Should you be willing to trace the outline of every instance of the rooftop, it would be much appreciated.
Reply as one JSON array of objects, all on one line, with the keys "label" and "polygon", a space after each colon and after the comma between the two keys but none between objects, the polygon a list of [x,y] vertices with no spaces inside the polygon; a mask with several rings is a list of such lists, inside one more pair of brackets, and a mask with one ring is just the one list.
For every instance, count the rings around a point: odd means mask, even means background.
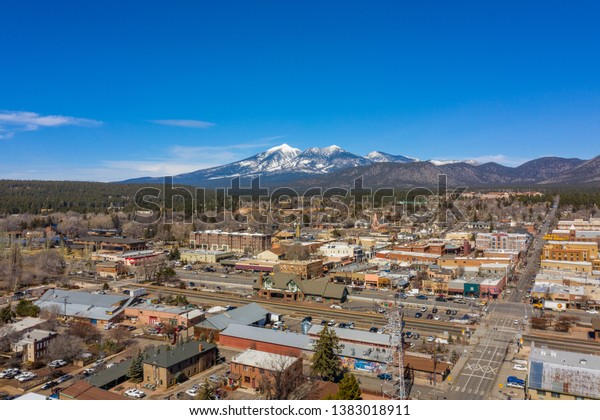
[{"label": "rooftop", "polygon": [[181,345],[173,347],[166,345],[162,345],[150,352],[146,352],[144,359],[145,364],[166,368],[172,366],[216,348],[216,345],[203,341],[197,341],[193,340]]},{"label": "rooftop", "polygon": [[41,309],[49,309],[57,306],[61,315],[65,314],[66,307],[66,316],[70,316],[93,319],[108,320],[112,318],[120,312],[134,300],[128,296],[123,295],[103,294],[97,294],[57,289],[50,289],[43,294],[35,303]]},{"label": "rooftop", "polygon": [[234,363],[275,371],[276,370],[289,368],[299,358],[282,355],[249,349],[242,353],[232,357],[231,361]]}]

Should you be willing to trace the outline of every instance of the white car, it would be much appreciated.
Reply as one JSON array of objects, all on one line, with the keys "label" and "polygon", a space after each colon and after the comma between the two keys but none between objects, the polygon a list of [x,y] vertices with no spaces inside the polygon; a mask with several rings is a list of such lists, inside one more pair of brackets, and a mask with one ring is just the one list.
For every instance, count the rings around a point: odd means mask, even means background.
[{"label": "white car", "polygon": [[518,322],[520,321],[515,319],[513,322],[514,325],[519,325],[520,322]]},{"label": "white car", "polygon": [[185,391],[186,394],[192,397],[196,397],[200,388],[199,385],[195,385],[191,388]]},{"label": "white car", "polygon": [[600,313],[596,310],[592,309],[588,310],[585,312],[589,314],[593,314],[596,315]]},{"label": "white car", "polygon": [[37,375],[31,372],[23,372],[23,373],[17,376],[16,378],[19,382],[23,382],[28,381],[33,379],[38,376]]},{"label": "white car", "polygon": [[62,367],[67,365],[67,362],[63,360],[59,359],[60,360],[55,360],[49,363],[48,362],[48,367],[55,368]]},{"label": "white car", "polygon": [[438,315],[435,315],[434,317],[434,321],[435,319],[436,321],[441,319],[442,318]]},{"label": "white car", "polygon": [[524,366],[520,364],[516,364],[513,366],[513,370],[520,371],[527,371],[527,367]]},{"label": "white car", "polygon": [[219,276],[222,278],[227,278],[228,277],[227,274],[223,274]]},{"label": "white car", "polygon": [[146,395],[143,391],[133,388],[125,391],[125,395],[126,395],[133,398],[142,398],[146,396]]},{"label": "white car", "polygon": [[432,336],[428,336],[427,341],[428,342],[434,342],[435,338]]}]

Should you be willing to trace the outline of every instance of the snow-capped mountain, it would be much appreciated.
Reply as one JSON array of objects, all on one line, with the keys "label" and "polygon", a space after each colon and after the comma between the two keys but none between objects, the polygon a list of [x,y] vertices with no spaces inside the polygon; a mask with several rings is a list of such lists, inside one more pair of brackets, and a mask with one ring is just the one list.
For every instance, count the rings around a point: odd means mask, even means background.
[{"label": "snow-capped mountain", "polygon": [[284,165],[284,169],[293,172],[311,173],[315,174],[324,173],[329,173],[334,171],[351,167],[364,166],[371,164],[369,160],[349,152],[336,145],[323,148],[309,148]]},{"label": "snow-capped mountain", "polygon": [[426,161],[432,163],[433,165],[440,166],[451,164],[461,163],[465,163],[474,166],[479,166],[480,162],[471,159],[469,160],[432,160],[434,159]]},{"label": "snow-capped mountain", "polygon": [[383,152],[377,151],[373,151],[366,155],[365,158],[372,162],[396,162],[403,163],[416,162],[420,160],[418,159],[401,155],[393,155]]},{"label": "snow-capped mountain", "polygon": [[[405,164],[419,163],[421,160],[400,155],[393,155],[378,151],[369,153],[365,158],[349,152],[336,145],[322,148],[314,147],[302,151],[286,144],[282,144],[247,158],[232,163],[174,176],[173,181],[180,184],[197,185],[226,185],[228,180],[237,177],[251,177],[262,176],[263,180],[269,178],[277,182],[282,181],[289,182],[309,176],[327,174],[352,168],[367,167],[385,162]],[[127,179],[124,183],[159,183],[163,178],[145,178]],[[479,165],[474,161],[454,161],[430,160],[429,162],[437,166],[455,163],[468,163],[472,165]]]}]

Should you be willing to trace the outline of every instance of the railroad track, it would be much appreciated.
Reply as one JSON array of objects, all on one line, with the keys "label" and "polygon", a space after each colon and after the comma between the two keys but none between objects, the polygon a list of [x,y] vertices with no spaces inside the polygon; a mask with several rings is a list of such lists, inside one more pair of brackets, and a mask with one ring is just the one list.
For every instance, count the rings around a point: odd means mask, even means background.
[{"label": "railroad track", "polygon": [[544,345],[551,349],[562,350],[574,352],[578,352],[588,354],[595,354],[600,355],[600,343],[593,342],[560,337],[556,337],[543,334],[528,334],[523,336],[525,343],[530,344],[533,340],[537,347]]},{"label": "railroad track", "polygon": [[[143,285],[143,287],[150,291],[174,295],[184,295],[189,298],[193,298],[203,302],[207,302],[217,304],[234,305],[238,304],[242,305],[254,302],[279,312],[295,314],[299,316],[309,316],[322,319],[333,319],[354,322],[358,325],[368,328],[374,325],[378,327],[385,326],[387,322],[383,314],[378,314],[339,309],[316,307],[306,303],[293,303],[255,298],[247,298],[234,295],[216,292],[210,292],[151,285]],[[406,326],[422,330],[435,332],[444,331],[454,334],[461,334],[466,327],[463,325],[423,319],[405,318]],[[470,326],[471,331],[475,330],[477,326]]]}]

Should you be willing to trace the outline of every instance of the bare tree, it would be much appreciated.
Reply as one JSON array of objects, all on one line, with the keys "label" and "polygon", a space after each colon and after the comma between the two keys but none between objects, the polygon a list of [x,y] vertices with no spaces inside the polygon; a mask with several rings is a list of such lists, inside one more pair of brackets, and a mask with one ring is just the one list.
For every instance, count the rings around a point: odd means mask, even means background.
[{"label": "bare tree", "polygon": [[17,332],[14,327],[9,325],[5,325],[0,328],[0,352],[9,352],[11,349],[11,345],[17,341],[18,341],[22,334],[21,332]]},{"label": "bare tree", "polygon": [[62,359],[67,361],[71,361],[84,350],[85,347],[82,339],[72,335],[60,335],[50,342],[48,356],[49,359]]},{"label": "bare tree", "polygon": [[124,328],[117,327],[110,330],[109,329],[108,336],[109,338],[117,343],[117,344],[126,343],[130,340],[132,336],[130,331]]},{"label": "bare tree", "polygon": [[294,392],[300,385],[304,379],[300,368],[300,372],[296,369],[293,361],[288,357],[280,355],[273,355],[270,363],[263,371],[258,380],[259,389],[265,394],[266,398],[276,400],[285,400],[290,398]]},{"label": "bare tree", "polygon": [[81,322],[72,322],[69,327],[69,334],[76,337],[82,339],[86,343],[92,343],[100,339],[101,335],[98,329],[94,326],[90,324]]}]

